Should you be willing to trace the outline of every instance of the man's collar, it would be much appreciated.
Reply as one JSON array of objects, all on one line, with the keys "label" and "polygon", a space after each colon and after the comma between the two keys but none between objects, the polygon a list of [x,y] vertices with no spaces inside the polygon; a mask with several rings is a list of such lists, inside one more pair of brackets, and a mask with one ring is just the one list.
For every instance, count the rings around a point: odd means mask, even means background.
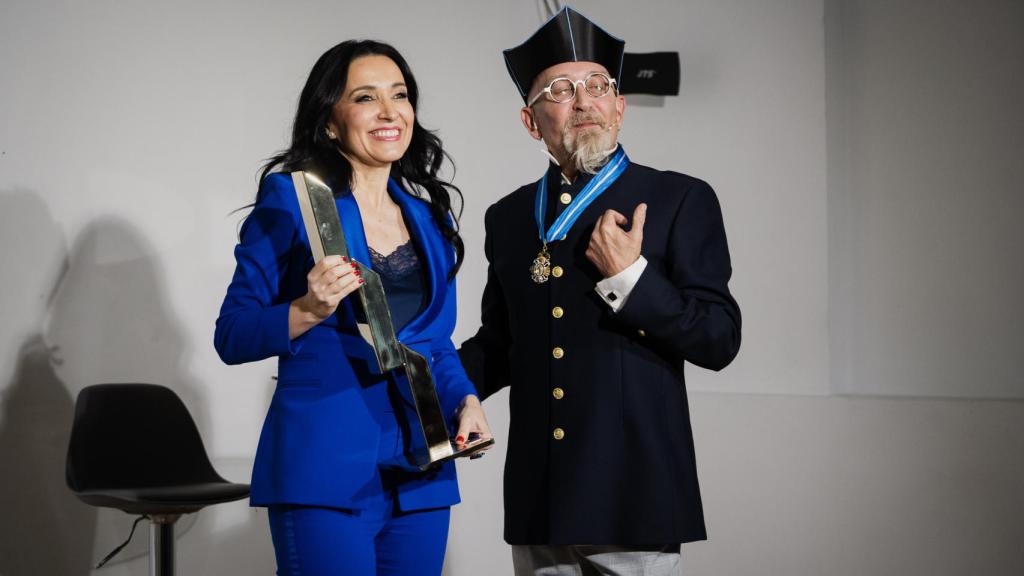
[{"label": "man's collar", "polygon": [[[568,178],[562,171],[560,166],[553,161],[549,161],[547,176],[548,185],[550,186],[557,182],[561,185],[572,185],[579,184],[584,185],[595,175],[583,172],[577,172],[576,178],[572,179]],[[621,146],[621,144],[617,142],[615,147],[605,158],[601,165],[602,169],[606,163],[612,159]]]},{"label": "man's collar", "polygon": [[576,188],[583,186],[593,178],[594,174],[581,172],[577,172],[575,179],[570,179],[563,173],[558,165],[551,162],[549,164],[546,176],[549,189],[557,189],[563,186],[572,186]]}]

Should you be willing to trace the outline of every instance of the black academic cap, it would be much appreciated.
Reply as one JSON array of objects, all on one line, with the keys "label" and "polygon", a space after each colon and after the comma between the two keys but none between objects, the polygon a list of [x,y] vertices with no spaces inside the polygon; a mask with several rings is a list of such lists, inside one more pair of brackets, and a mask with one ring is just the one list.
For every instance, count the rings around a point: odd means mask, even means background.
[{"label": "black academic cap", "polygon": [[625,42],[611,35],[571,7],[566,7],[551,18],[523,43],[503,52],[508,70],[524,101],[533,81],[539,73],[551,66],[565,62],[579,61],[594,62],[604,66],[613,77],[618,78],[621,72]]}]

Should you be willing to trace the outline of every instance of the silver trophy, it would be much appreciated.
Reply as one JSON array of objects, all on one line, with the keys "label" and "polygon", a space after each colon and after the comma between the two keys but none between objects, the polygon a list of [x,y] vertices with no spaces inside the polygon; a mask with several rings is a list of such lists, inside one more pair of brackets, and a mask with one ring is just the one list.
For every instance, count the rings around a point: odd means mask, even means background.
[{"label": "silver trophy", "polygon": [[[328,186],[311,173],[297,171],[291,174],[315,263],[328,255],[338,255],[346,257],[356,266],[365,282],[358,293],[365,315],[365,323],[357,323],[362,338],[374,349],[380,373],[402,369],[405,374],[409,389],[400,391],[403,398],[411,398],[415,411],[407,415],[411,437],[406,444],[404,458],[413,467],[426,470],[453,458],[473,455],[494,443],[493,439],[471,439],[462,450],[457,450],[447,431],[447,427],[427,359],[398,341],[379,274],[349,256],[333,193]],[[395,378],[401,388],[401,378]]]}]

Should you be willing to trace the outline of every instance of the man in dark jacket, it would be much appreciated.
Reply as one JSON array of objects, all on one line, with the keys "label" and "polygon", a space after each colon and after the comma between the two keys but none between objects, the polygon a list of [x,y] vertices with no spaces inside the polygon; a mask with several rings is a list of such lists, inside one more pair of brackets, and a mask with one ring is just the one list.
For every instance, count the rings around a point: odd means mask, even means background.
[{"label": "man in dark jacket", "polygon": [[633,164],[616,140],[626,105],[614,78],[620,72],[624,43],[567,7],[520,46],[505,51],[506,64],[526,105],[521,111],[523,125],[534,138],[543,141],[553,162],[540,180],[523,186],[487,209],[485,253],[489,264],[480,331],[463,344],[460,357],[483,397],[510,385],[510,422],[505,471],[505,539],[512,545],[516,574],[679,574],[679,543],[706,539],[684,377],[686,362],[716,371],[731,363],[740,346],[740,311],[728,288],[731,265],[720,208],[712,187],[699,179]]}]

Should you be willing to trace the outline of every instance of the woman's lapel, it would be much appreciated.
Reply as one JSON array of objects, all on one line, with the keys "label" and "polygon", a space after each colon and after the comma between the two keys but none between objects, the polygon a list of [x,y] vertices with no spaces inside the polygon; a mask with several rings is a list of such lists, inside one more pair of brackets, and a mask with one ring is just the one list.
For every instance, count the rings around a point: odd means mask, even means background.
[{"label": "woman's lapel", "polygon": [[336,199],[336,204],[345,239],[350,257],[372,269],[372,264],[364,231],[359,208],[354,196],[350,191],[346,190],[346,192]]},{"label": "woman's lapel", "polygon": [[429,209],[424,202],[414,197],[404,190],[393,180],[389,179],[388,185],[392,198],[401,208],[412,239],[417,246],[422,257],[421,266],[425,267],[429,301],[425,307],[398,332],[398,339],[402,341],[422,332],[437,318],[443,306],[447,290],[447,277],[450,255],[446,252],[448,244],[440,234],[435,226]]}]

